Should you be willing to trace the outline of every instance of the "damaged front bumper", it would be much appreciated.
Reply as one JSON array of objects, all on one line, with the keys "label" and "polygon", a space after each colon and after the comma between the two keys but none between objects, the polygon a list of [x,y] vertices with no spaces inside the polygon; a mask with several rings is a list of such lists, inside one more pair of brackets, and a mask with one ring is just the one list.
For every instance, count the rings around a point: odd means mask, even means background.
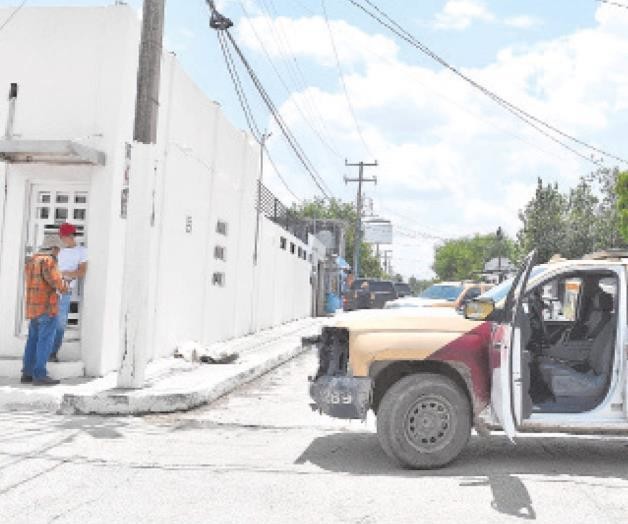
[{"label": "damaged front bumper", "polygon": [[331,327],[325,327],[319,337],[302,338],[303,345],[317,346],[319,354],[319,368],[314,378],[310,378],[310,395],[314,403],[312,408],[333,417],[348,419],[365,419],[371,403],[372,380],[368,377],[351,377],[348,369],[349,351],[349,334],[347,328]]},{"label": "damaged front bumper", "polygon": [[310,387],[310,395],[314,403],[313,408],[332,417],[347,419],[365,419],[371,403],[372,380],[366,377],[330,376],[322,376],[312,381]]}]

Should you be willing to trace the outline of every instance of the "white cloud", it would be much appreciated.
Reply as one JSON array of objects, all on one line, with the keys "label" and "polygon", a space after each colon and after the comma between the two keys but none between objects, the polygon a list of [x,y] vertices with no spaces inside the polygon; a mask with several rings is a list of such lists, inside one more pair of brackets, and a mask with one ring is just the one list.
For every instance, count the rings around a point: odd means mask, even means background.
[{"label": "white cloud", "polygon": [[[324,19],[318,16],[293,19],[284,16],[273,19],[266,16],[258,16],[241,20],[238,30],[240,39],[248,47],[261,51],[261,46],[273,57],[284,57],[289,54],[298,57],[305,56],[316,60],[327,66],[335,66],[335,57],[327,26]],[[389,59],[397,55],[398,47],[393,41],[380,35],[370,35],[342,20],[331,20],[330,25],[341,64],[354,64],[372,61],[375,55]]]},{"label": "white cloud", "polygon": [[495,20],[495,15],[481,2],[474,0],[449,0],[440,12],[436,14],[434,21],[434,26],[438,29],[443,29],[462,30],[468,28],[474,21],[491,22]]},{"label": "white cloud", "polygon": [[504,19],[503,23],[508,26],[520,29],[528,29],[542,25],[543,21],[538,18],[532,16],[526,15],[520,15],[516,16],[510,17]]},{"label": "white cloud", "polygon": [[[533,194],[537,177],[558,182],[564,190],[593,167],[525,125],[447,71],[431,69],[401,60],[395,43],[387,37],[367,33],[344,22],[331,22],[341,36],[342,61],[354,67],[345,79],[363,133],[380,166],[368,174],[378,174],[379,186],[368,189],[384,207],[411,219],[403,224],[421,232],[451,236],[493,231],[502,225],[512,236],[519,227],[517,213]],[[627,157],[625,139],[628,134],[628,72],[624,66],[628,50],[628,14],[608,13],[601,7],[596,16],[597,25],[524,49],[503,49],[492,64],[464,72],[519,106],[575,136]],[[281,111],[317,165],[328,164],[320,170],[335,193],[350,199],[341,179],[341,160],[323,162],[325,155],[292,103],[316,105],[325,124],[327,139],[350,160],[366,157],[350,115],[340,84],[325,89],[311,87],[283,102]],[[282,19],[281,25],[286,35],[294,39],[294,52],[334,74],[331,52],[323,43],[329,39],[322,19]],[[396,249],[407,261],[399,260],[395,268],[405,274],[427,274],[432,261],[426,257],[425,240],[398,239]],[[291,180],[302,195],[311,184],[296,173]],[[260,44],[244,29],[242,35],[246,44],[256,49]],[[269,21],[254,19],[261,32]],[[417,249],[400,245],[416,241]]]}]

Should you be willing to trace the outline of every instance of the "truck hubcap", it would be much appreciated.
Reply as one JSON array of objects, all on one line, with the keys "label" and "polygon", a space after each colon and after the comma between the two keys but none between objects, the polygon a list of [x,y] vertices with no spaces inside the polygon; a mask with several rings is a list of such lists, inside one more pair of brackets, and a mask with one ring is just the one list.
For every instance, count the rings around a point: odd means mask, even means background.
[{"label": "truck hubcap", "polygon": [[405,418],[405,434],[411,444],[420,451],[432,451],[443,446],[450,438],[452,427],[452,416],[453,409],[450,403],[444,398],[435,396],[420,397],[410,408]]}]

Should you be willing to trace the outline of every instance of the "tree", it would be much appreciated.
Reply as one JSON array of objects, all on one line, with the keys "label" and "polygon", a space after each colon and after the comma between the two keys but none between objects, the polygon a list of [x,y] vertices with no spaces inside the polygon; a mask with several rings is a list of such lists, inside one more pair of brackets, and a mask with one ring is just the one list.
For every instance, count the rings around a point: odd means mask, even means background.
[{"label": "tree", "polygon": [[561,246],[558,251],[567,258],[580,258],[585,254],[595,251],[598,245],[598,223],[595,219],[599,202],[598,198],[593,194],[592,186],[585,178],[581,178],[577,186],[571,189],[568,196],[564,222],[566,224],[564,236],[560,241]]},{"label": "tree", "polygon": [[427,280],[420,280],[413,276],[408,279],[408,284],[412,290],[413,294],[418,295],[423,291],[429,287],[435,282],[431,279]]},{"label": "tree", "polygon": [[618,169],[601,168],[586,177],[582,177],[576,186],[563,195],[556,184],[544,186],[542,180],[538,179],[537,188],[534,196],[519,215],[523,225],[517,236],[519,252],[524,253],[536,247],[539,253],[539,260],[546,261],[553,255],[559,253],[568,258],[579,258],[588,253],[603,249],[621,246],[623,242],[620,234],[621,196],[619,189],[619,182],[621,175]]},{"label": "tree", "polygon": [[482,235],[477,234],[473,236],[447,240],[435,249],[433,269],[441,280],[460,280],[476,278],[483,270],[485,263],[491,259],[499,256],[511,259],[514,251],[514,244],[512,240],[506,237],[500,239],[496,234]]},{"label": "tree", "polygon": [[[290,211],[291,215],[300,219],[334,219],[346,221],[348,227],[345,234],[345,258],[349,261],[353,260],[354,244],[354,231],[353,224],[355,224],[357,213],[354,204],[341,201],[337,199],[325,199],[318,197],[295,206]],[[361,276],[371,278],[381,278],[383,272],[379,261],[373,253],[370,245],[366,243],[362,242],[360,246],[360,260]]]},{"label": "tree", "polygon": [[565,220],[567,205],[567,199],[559,192],[557,184],[544,186],[541,178],[538,178],[536,191],[534,196],[519,214],[519,218],[523,222],[523,226],[517,235],[518,244],[521,252],[525,253],[537,248],[539,261],[546,261],[553,255],[560,252],[563,246],[562,242],[566,232]]},{"label": "tree", "polygon": [[608,239],[609,247],[619,247],[624,242],[628,242],[628,171],[620,173],[618,169],[614,169],[614,177],[607,181],[606,185],[610,188],[607,193],[613,197],[607,197],[606,208],[607,221],[611,223],[614,227],[602,232],[603,234],[616,233]]}]

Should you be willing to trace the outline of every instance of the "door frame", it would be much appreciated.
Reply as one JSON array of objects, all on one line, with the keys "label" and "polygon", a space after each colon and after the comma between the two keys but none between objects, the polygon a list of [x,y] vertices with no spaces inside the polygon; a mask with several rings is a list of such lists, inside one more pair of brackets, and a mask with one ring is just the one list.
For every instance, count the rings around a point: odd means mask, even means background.
[{"label": "door frame", "polygon": [[[523,406],[523,399],[522,382],[516,382],[522,377],[513,375],[511,380],[512,402],[512,407],[515,414],[515,430],[522,430],[529,429],[566,430],[576,432],[583,429],[583,423],[587,422],[589,431],[596,431],[596,420],[600,421],[599,429],[608,430],[608,422],[612,412],[611,405],[618,396],[623,397],[623,415],[619,416],[615,413],[616,422],[626,424],[628,417],[628,406],[624,394],[628,394],[628,379],[626,370],[627,356],[625,345],[626,341],[628,310],[626,291],[627,282],[626,269],[618,264],[612,265],[597,264],[593,266],[581,265],[574,265],[567,267],[562,267],[544,274],[538,285],[563,275],[578,273],[612,272],[617,278],[617,288],[616,311],[617,319],[616,334],[612,368],[609,387],[604,399],[594,409],[581,413],[534,413],[526,418],[522,418]],[[513,363],[522,362],[522,349],[520,343],[515,345],[511,356]],[[520,329],[517,334],[520,338]]]},{"label": "door frame", "polygon": [[[86,207],[88,211],[83,231],[83,238],[87,238],[87,222],[89,218],[90,194],[90,184],[88,180],[71,180],[57,179],[51,180],[38,178],[26,181],[22,231],[20,243],[20,258],[18,282],[24,282],[24,269],[27,253],[26,249],[31,237],[31,223],[34,211],[37,207],[36,194],[39,188],[45,189],[51,187],[67,188],[72,192],[85,192],[87,196]],[[27,324],[24,314],[24,286],[19,284],[18,288],[15,321],[15,336],[24,338],[27,333]],[[71,335],[66,339],[70,341],[80,341],[81,325],[76,328],[71,328],[66,334]],[[74,221],[73,217],[68,216],[67,221]]]}]

